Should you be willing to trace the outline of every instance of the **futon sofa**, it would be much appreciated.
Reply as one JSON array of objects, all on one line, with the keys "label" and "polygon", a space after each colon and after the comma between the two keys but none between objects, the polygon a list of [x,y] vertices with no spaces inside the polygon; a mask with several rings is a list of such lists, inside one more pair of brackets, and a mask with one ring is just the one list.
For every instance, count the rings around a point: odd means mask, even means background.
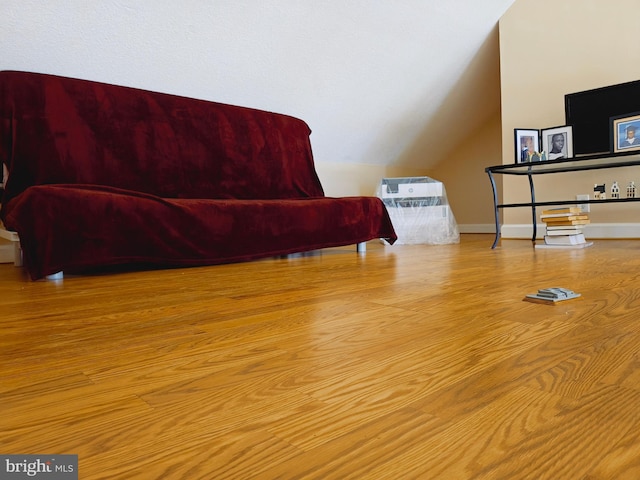
[{"label": "futon sofa", "polygon": [[78,273],[124,265],[164,267],[222,264],[360,243],[380,237],[393,244],[397,237],[382,201],[374,197],[326,198],[314,167],[308,125],[300,119],[277,113],[91,81],[30,72],[4,71],[0,73],[0,160],[9,168],[0,213],[5,228],[18,234],[26,269],[33,280],[61,272]]}]

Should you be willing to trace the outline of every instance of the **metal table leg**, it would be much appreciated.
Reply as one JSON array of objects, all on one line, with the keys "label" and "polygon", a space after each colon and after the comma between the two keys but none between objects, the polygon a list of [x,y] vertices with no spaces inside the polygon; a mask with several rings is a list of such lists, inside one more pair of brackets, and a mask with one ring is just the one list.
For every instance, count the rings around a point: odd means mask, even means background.
[{"label": "metal table leg", "polygon": [[528,177],[530,188],[531,197],[532,219],[532,225],[533,229],[532,236],[532,241],[535,245],[537,234],[536,209],[535,200],[535,192],[533,178],[531,174],[531,170],[529,167],[529,172]]},{"label": "metal table leg", "polygon": [[491,183],[494,203],[495,227],[495,237],[494,242],[491,248],[495,249],[499,241],[500,237],[500,226],[498,204],[498,199],[496,186],[495,181],[491,172],[492,171],[487,171],[489,178]]}]

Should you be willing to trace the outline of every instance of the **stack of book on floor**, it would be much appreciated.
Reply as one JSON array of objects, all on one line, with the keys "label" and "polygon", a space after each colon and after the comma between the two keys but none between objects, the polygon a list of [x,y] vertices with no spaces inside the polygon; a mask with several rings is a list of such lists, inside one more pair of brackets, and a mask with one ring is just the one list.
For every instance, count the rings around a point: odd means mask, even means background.
[{"label": "stack of book on floor", "polygon": [[589,217],[577,207],[561,207],[541,211],[541,219],[545,224],[546,230],[544,238],[544,244],[537,244],[535,248],[584,248],[592,245],[593,243],[586,240],[582,228],[586,225],[590,223]]}]

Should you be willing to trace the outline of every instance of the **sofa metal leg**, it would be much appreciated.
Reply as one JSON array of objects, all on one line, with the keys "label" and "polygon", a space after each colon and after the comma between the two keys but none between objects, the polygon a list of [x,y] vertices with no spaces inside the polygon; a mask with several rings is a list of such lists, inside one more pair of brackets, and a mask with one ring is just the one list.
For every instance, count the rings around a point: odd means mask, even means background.
[{"label": "sofa metal leg", "polygon": [[361,242],[357,244],[356,249],[357,253],[366,253],[366,242]]},{"label": "sofa metal leg", "polygon": [[23,254],[22,249],[19,242],[14,242],[14,266],[18,267],[22,267],[23,265]]}]

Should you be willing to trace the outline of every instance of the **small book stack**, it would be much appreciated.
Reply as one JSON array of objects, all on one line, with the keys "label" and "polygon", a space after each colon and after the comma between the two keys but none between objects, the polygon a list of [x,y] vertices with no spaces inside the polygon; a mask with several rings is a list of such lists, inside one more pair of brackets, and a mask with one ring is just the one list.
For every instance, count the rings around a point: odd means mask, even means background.
[{"label": "small book stack", "polygon": [[546,230],[544,238],[545,244],[536,244],[536,248],[585,248],[594,244],[586,240],[582,230],[583,226],[590,223],[588,215],[584,213],[577,207],[561,207],[542,211],[541,220],[546,224]]}]

